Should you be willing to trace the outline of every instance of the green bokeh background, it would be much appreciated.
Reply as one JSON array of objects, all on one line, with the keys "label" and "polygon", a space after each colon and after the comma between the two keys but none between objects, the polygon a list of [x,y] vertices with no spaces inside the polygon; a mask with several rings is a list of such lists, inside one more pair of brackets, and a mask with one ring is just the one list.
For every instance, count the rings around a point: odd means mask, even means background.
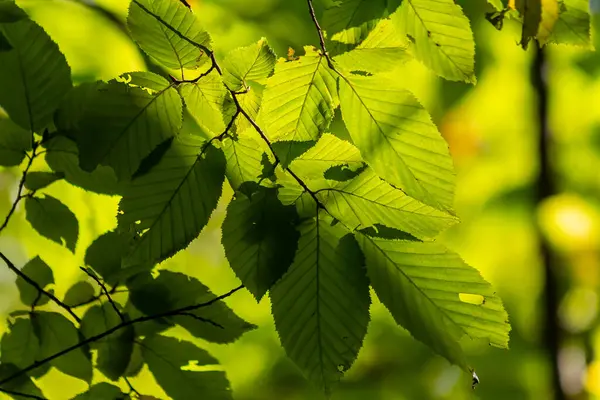
[{"label": "green bokeh background", "polygon": [[[483,18],[484,0],[462,0],[473,26],[477,44],[477,85],[443,82],[415,61],[389,73],[409,87],[429,110],[449,143],[457,171],[456,209],[463,222],[445,233],[442,239],[493,284],[504,301],[512,324],[510,351],[477,346],[467,349],[482,383],[472,392],[470,377],[433,354],[396,325],[377,300],[371,309],[372,319],[363,350],[332,398],[349,400],[460,399],[512,400],[552,398],[549,357],[542,344],[543,271],[539,255],[540,235],[549,240],[559,262],[558,274],[561,284],[559,319],[565,336],[559,357],[564,389],[571,399],[600,399],[600,323],[598,316],[600,281],[600,55],[562,45],[548,48],[550,100],[551,160],[560,193],[541,204],[535,204],[534,186],[538,171],[536,101],[528,73],[534,50],[524,51],[517,46],[519,27],[510,21],[499,33]],[[284,354],[275,331],[267,297],[258,306],[250,294],[242,291],[226,301],[238,314],[260,327],[232,345],[213,345],[194,339],[180,329],[168,333],[203,345],[220,360],[231,381],[236,400],[317,399],[322,395],[310,386]],[[76,83],[114,77],[125,72],[148,69],[145,59],[123,29],[93,8],[73,0],[22,0],[17,2],[50,34],[67,57]],[[278,55],[285,56],[290,46],[300,55],[304,44],[319,44],[303,0],[188,0],[213,38],[218,55],[266,36]],[[73,282],[87,278],[79,269],[87,246],[100,234],[116,226],[117,198],[95,195],[59,182],[49,187],[46,193],[59,198],[77,214],[81,228],[76,254],[41,237],[26,223],[22,205],[0,238],[0,249],[19,266],[37,254],[53,267],[59,298]],[[232,193],[228,187],[208,226],[188,249],[160,266],[197,277],[217,294],[223,293],[240,284],[227,264],[220,241],[220,226]],[[39,383],[48,399],[66,400],[85,390],[84,384],[53,369]],[[20,307],[12,273],[0,266],[0,316]],[[0,215],[6,214],[15,196],[20,169],[0,168]],[[146,369],[131,382],[142,392],[168,400]],[[125,0],[98,0],[94,3],[124,21],[129,3]],[[40,158],[35,166],[41,171],[47,168]],[[0,331],[6,328],[2,317]]]}]

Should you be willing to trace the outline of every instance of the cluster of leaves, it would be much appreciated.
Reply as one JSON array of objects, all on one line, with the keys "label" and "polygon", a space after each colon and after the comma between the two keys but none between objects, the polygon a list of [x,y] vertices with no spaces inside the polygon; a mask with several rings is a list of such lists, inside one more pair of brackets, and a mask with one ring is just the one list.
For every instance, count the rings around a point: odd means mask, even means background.
[{"label": "cluster of leaves", "polygon": [[[470,372],[461,344],[464,337],[506,348],[510,328],[500,299],[479,273],[433,239],[458,221],[453,210],[454,172],[447,145],[423,105],[396,79],[385,73],[407,61],[417,60],[445,79],[474,83],[474,41],[468,18],[453,0],[404,0],[401,4],[344,0],[327,5],[320,26],[311,1],[307,2],[307,16],[312,18],[320,39],[320,48],[306,47],[303,55],[278,60],[265,39],[220,57],[214,53],[211,38],[189,7],[179,0],[132,0],[126,24],[134,41],[166,73],[132,72],[109,81],[72,85],[69,66],[54,41],[11,0],[0,0],[0,104],[11,118],[0,120],[0,164],[8,167],[26,164],[15,202],[0,230],[5,228],[19,201],[24,200],[27,221],[42,235],[75,252],[78,236],[78,219],[59,199],[39,193],[58,179],[95,193],[120,196],[117,228],[98,237],[85,252],[87,281],[78,282],[59,300],[47,286],[53,283],[52,269],[38,256],[19,270],[0,252],[5,262],[19,276],[17,283],[25,309],[9,315],[10,330],[2,337],[0,359],[0,390],[16,398],[44,398],[32,379],[42,377],[50,366],[91,384],[94,369],[113,382],[135,376],[145,364],[171,398],[232,398],[224,372],[206,369],[219,363],[210,354],[190,343],[160,334],[176,324],[196,337],[219,343],[230,343],[254,326],[235,315],[221,300],[243,286],[217,298],[197,279],[164,270],[157,274],[152,270],[161,262],[187,247],[200,233],[216,207],[226,180],[235,192],[222,227],[222,243],[231,268],[259,302],[268,291],[276,326],[285,351],[311,381],[328,393],[356,359],[368,327],[371,287],[399,324],[433,350]],[[548,1],[523,0],[511,5],[496,0],[497,14],[488,16],[496,24],[511,12],[523,22],[523,46],[531,37],[546,42],[571,42],[565,28],[579,20],[580,0]],[[98,383],[76,399],[145,397],[132,388],[127,395],[111,383]],[[43,153],[50,171],[30,171],[34,160]],[[63,313],[36,310],[51,300],[63,309]],[[554,19],[550,11],[553,3],[560,4]],[[80,319],[75,311],[81,307],[86,311]]]}]

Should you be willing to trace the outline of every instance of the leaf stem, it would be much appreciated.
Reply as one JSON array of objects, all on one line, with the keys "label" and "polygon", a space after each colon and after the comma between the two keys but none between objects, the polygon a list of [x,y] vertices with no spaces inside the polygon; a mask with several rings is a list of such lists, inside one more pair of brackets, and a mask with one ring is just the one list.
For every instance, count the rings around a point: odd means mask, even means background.
[{"label": "leaf stem", "polygon": [[319,38],[320,44],[323,54],[327,61],[330,69],[335,70],[333,63],[327,51],[323,31],[318,21],[313,5],[312,0],[307,0],[310,15],[313,22],[316,28]]}]

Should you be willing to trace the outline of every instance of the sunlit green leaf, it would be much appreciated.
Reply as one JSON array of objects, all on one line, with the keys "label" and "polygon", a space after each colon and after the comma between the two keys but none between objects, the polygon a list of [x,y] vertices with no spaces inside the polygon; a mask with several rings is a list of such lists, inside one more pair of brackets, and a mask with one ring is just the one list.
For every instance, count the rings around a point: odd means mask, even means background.
[{"label": "sunlit green leaf", "polygon": [[588,48],[592,47],[591,38],[591,21],[589,9],[589,0],[559,0],[558,4],[559,10],[558,18],[554,24],[551,34],[547,41],[550,43],[575,45]]},{"label": "sunlit green leaf", "polygon": [[359,26],[366,22],[376,20],[380,18],[385,14],[387,7],[387,0],[341,0],[325,10],[322,20],[324,29],[331,35],[337,32],[350,28]]},{"label": "sunlit green leaf", "polygon": [[57,199],[46,194],[45,197],[27,197],[25,201],[26,218],[33,228],[41,235],[59,244],[67,247],[70,251],[74,253],[79,233],[79,228],[78,221],[76,217],[69,208]]},{"label": "sunlit green leaf", "polygon": [[265,154],[264,146],[248,134],[240,134],[234,139],[225,139],[223,143],[223,149],[226,159],[226,175],[230,184],[234,190],[239,190],[244,182],[258,182],[262,172],[262,159]]},{"label": "sunlit green leaf", "polygon": [[[52,269],[38,256],[37,256],[25,264],[21,270],[24,274],[36,283],[37,283],[40,288],[45,289],[49,285],[54,284],[54,277]],[[19,290],[21,302],[29,307],[34,304],[39,305],[44,305],[50,300],[47,296],[43,295],[33,286],[28,282],[19,276],[16,281],[16,284]]]},{"label": "sunlit green leaf", "polygon": [[233,50],[228,53],[223,63],[224,73],[224,80],[230,90],[238,91],[244,87],[248,81],[253,81],[261,83],[265,83],[266,78],[270,76],[275,66],[276,60],[276,56],[273,50],[269,46],[265,38],[261,38],[257,43],[244,47]]}]

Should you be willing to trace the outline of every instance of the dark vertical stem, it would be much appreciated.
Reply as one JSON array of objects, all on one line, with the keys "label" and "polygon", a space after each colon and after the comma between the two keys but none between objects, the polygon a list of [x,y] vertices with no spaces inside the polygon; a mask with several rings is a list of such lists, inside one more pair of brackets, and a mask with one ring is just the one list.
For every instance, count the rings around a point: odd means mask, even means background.
[{"label": "dark vertical stem", "polygon": [[[556,272],[556,258],[545,236],[540,231],[539,236],[539,248],[545,280],[543,293],[544,319],[542,327],[543,343],[550,357],[552,373],[552,387],[555,400],[565,400],[566,398],[561,386],[558,358],[560,349],[561,329],[558,319],[559,294],[558,279]],[[556,193],[549,153],[551,140],[548,117],[548,86],[546,78],[548,66],[544,49],[540,49],[536,42],[536,51],[532,69],[532,81],[534,90],[537,96],[537,104],[536,115],[539,122],[538,142],[539,172],[536,184],[537,194],[536,201],[538,205],[545,199]]]}]

